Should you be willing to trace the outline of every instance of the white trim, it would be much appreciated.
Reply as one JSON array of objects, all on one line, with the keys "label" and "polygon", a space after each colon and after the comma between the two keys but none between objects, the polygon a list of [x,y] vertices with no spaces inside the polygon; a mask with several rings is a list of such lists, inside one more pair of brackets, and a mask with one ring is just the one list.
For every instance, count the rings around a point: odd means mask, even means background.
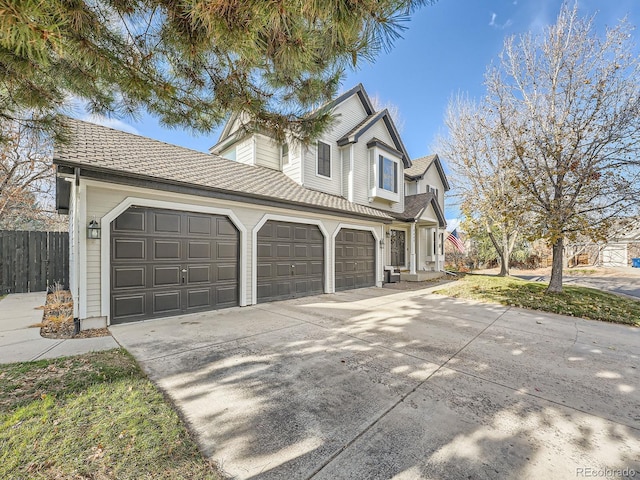
[{"label": "white trim", "polygon": [[[376,258],[375,262],[376,266],[376,287],[382,287],[382,267],[383,263],[382,258],[383,252],[381,252],[380,243],[380,239],[376,227],[344,223],[339,223],[336,228],[332,236],[331,242],[332,246],[332,251],[335,252],[335,240],[341,229],[351,229],[371,232],[375,240],[375,246]],[[334,272],[331,293],[335,293],[335,267]],[[334,254],[334,260],[335,258],[335,253]]]},{"label": "white trim", "polygon": [[210,214],[226,215],[239,231],[240,250],[239,255],[239,295],[239,306],[247,306],[246,288],[247,229],[233,211],[229,209],[182,203],[134,197],[127,197],[115,207],[103,216],[101,220],[102,237],[100,246],[101,250],[101,315],[107,318],[107,324],[110,324],[110,275],[111,271],[110,264],[110,228],[111,222],[131,206],[150,207]]},{"label": "white trim", "polygon": [[410,274],[414,275],[416,272],[416,222],[412,222],[410,230]]},{"label": "white trim", "polygon": [[353,142],[350,146],[350,161],[348,177],[348,197],[347,197],[350,202],[354,202],[354,163],[355,161],[354,156],[355,152],[354,145]]},{"label": "white trim", "polygon": [[[328,180],[332,180],[333,178],[334,165],[333,164],[333,147],[332,143],[320,139],[316,141],[315,168],[314,172],[316,177]],[[330,171],[330,175],[328,176],[323,175],[318,173],[318,160],[319,152],[318,143],[322,143],[329,146],[330,156],[329,163]]]},{"label": "white trim", "polygon": [[251,273],[252,289],[251,302],[253,305],[257,304],[257,240],[258,232],[267,221],[271,220],[288,222],[292,223],[309,224],[318,226],[324,237],[324,285],[325,293],[333,293],[331,288],[329,274],[329,267],[333,257],[330,248],[330,238],[326,229],[322,221],[320,220],[303,217],[285,215],[271,214],[264,214],[258,223],[254,227],[252,231],[252,262]]},{"label": "white trim", "polygon": [[73,203],[71,213],[71,223],[70,227],[73,231],[73,234],[70,238],[70,260],[73,264],[69,266],[73,271],[73,275],[70,279],[70,289],[71,289],[74,302],[73,311],[74,318],[79,318],[79,297],[80,293],[79,286],[80,285],[79,278],[80,273],[79,254],[79,250],[80,250],[78,241],[79,229],[79,199],[78,188],[75,183],[75,177],[72,184],[72,199]]},{"label": "white trim", "polygon": [[78,189],[79,200],[77,225],[78,223],[78,234],[79,256],[78,260],[79,268],[79,275],[77,279],[79,294],[79,301],[78,318],[83,319],[87,317],[87,270],[87,186],[81,179]]}]

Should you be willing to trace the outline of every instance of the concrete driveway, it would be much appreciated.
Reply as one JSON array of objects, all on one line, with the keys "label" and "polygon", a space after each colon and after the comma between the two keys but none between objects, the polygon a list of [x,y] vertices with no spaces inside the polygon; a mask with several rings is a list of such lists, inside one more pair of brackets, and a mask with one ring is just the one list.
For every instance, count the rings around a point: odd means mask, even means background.
[{"label": "concrete driveway", "polygon": [[[563,275],[563,284],[567,285],[572,284],[579,285],[619,294],[625,295],[631,297],[640,298],[640,269],[628,267],[605,268],[599,267],[594,269],[586,268],[587,274],[575,275],[567,274]],[[515,276],[527,280],[538,281],[548,283],[550,279],[550,269],[542,273],[516,269],[511,273]]]},{"label": "concrete driveway", "polygon": [[401,291],[370,289],[111,327],[112,333],[138,360],[150,377],[172,398],[196,434],[203,452],[217,461],[225,472],[237,478],[320,479],[515,478],[624,478],[640,470],[640,329],[453,299],[430,294],[428,290]]}]

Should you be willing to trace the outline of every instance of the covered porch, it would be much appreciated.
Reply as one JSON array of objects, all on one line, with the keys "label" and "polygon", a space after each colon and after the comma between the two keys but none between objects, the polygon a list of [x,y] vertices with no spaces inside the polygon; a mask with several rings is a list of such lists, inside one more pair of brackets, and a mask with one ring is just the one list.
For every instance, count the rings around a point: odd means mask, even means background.
[{"label": "covered porch", "polygon": [[405,210],[402,215],[398,215],[395,221],[385,228],[386,257],[384,265],[400,270],[400,279],[404,281],[423,281],[438,278],[444,275],[444,240],[446,223],[440,209],[431,193],[427,193],[405,197]]}]

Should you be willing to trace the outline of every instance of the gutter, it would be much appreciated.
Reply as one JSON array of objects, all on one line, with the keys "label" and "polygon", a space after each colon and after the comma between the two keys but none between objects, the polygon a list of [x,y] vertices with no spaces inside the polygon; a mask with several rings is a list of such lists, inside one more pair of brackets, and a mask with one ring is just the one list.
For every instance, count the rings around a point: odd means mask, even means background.
[{"label": "gutter", "polygon": [[389,224],[393,222],[393,217],[381,211],[386,216],[377,216],[354,212],[311,204],[298,202],[261,195],[229,190],[209,188],[198,185],[136,174],[127,174],[126,176],[119,172],[104,168],[91,166],[89,168],[85,165],[54,158],[54,164],[75,168],[85,177],[111,183],[148,188],[150,183],[176,187],[173,191],[186,194],[204,196],[245,203],[250,199],[250,203],[306,211],[315,211],[319,213],[327,213],[338,214],[342,216],[368,220]]}]

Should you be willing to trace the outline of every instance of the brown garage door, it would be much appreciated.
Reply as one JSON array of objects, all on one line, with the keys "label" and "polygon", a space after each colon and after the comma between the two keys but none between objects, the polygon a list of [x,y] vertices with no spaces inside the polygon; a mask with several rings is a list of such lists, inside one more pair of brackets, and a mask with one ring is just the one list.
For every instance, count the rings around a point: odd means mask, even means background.
[{"label": "brown garage door", "polygon": [[111,323],[118,323],[238,305],[239,239],[238,231],[227,217],[177,211],[131,207],[111,223]]},{"label": "brown garage door", "polygon": [[258,302],[263,302],[324,293],[324,237],[317,226],[312,225],[272,221],[268,221],[258,232],[257,255],[257,296]]},{"label": "brown garage door", "polygon": [[375,264],[376,244],[375,239],[371,232],[358,230],[346,229],[341,229],[336,237],[335,254],[335,290],[338,291],[364,287],[375,286],[376,282],[376,268]]}]

